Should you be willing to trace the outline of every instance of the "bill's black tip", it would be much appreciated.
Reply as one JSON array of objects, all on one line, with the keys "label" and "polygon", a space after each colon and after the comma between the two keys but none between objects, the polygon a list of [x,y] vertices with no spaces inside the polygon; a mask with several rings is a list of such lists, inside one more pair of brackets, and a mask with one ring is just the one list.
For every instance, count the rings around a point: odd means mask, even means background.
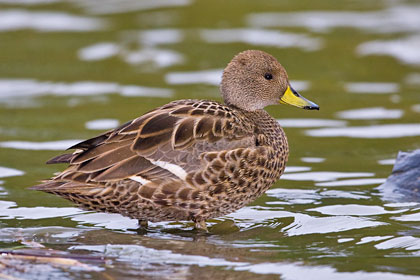
[{"label": "bill's black tip", "polygon": [[306,106],[302,109],[311,110],[318,110],[321,108],[318,106]]}]

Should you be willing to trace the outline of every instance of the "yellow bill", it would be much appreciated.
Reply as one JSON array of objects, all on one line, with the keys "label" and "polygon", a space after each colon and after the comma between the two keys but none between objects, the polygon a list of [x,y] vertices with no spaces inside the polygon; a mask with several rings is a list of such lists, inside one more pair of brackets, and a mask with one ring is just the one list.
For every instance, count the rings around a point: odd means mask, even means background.
[{"label": "yellow bill", "polygon": [[319,110],[319,106],[316,104],[308,100],[302,96],[289,85],[288,86],[284,94],[280,99],[279,102],[282,104],[287,104],[295,106],[301,108],[309,110]]}]

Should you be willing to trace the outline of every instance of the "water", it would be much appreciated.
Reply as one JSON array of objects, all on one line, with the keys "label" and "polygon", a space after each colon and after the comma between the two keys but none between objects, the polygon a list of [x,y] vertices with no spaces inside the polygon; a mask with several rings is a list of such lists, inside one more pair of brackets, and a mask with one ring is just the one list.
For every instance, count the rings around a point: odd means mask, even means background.
[{"label": "water", "polygon": [[[46,252],[78,260],[72,263],[37,263],[14,260],[14,265],[6,268],[0,258],[0,279],[6,275],[27,279],[78,279],[83,278],[114,279],[252,279],[420,279],[420,201],[383,192],[377,188],[391,172],[397,152],[420,148],[420,115],[419,4],[415,1],[342,1],[338,3],[327,1],[282,2],[162,0],[156,1],[0,0],[0,250],[12,249],[30,254]],[[267,109],[284,127],[289,139],[291,152],[286,174],[261,198],[235,213],[209,221],[210,235],[197,234],[188,222],[153,223],[148,231],[137,230],[137,221],[114,214],[94,213],[77,209],[70,202],[47,194],[26,189],[65,167],[43,164],[47,160],[78,141],[91,137],[174,99],[201,98],[220,100],[217,86],[220,81],[221,71],[234,54],[249,48],[265,50],[277,57],[288,71],[293,86],[322,107],[318,113],[284,106],[271,107]]]}]

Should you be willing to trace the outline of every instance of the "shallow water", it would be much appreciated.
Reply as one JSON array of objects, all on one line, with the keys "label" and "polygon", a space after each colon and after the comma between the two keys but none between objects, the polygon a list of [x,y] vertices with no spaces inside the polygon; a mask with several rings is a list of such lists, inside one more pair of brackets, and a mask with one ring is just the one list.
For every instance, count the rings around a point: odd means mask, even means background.
[{"label": "shallow water", "polygon": [[[16,265],[5,269],[0,258],[0,278],[6,275],[27,279],[78,279],[82,278],[107,279],[195,279],[303,279],[375,279],[420,279],[420,201],[377,189],[390,173],[398,151],[420,148],[420,113],[419,4],[415,1],[342,1],[338,3],[326,0],[291,2],[220,1],[164,0],[147,1],[51,0],[0,0],[0,250],[35,250],[39,253],[51,249],[55,254],[75,258],[80,262],[70,266],[47,263],[23,263],[25,270]],[[223,67],[237,52],[252,48],[264,50],[276,56],[286,68],[295,88],[322,107],[318,113],[282,106],[266,109],[283,125],[292,148],[286,173],[266,194],[250,205],[230,215],[209,221],[210,235],[194,232],[191,222],[153,223],[147,231],[137,229],[137,221],[117,215],[83,211],[55,196],[26,189],[65,167],[45,165],[44,162],[81,139],[91,137],[174,99],[201,98],[220,100],[217,87]]]}]

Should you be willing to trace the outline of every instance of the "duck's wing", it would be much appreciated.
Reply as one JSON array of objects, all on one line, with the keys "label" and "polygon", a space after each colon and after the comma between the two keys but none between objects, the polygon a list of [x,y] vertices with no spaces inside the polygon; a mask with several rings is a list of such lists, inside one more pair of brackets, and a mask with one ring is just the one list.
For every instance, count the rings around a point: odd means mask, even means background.
[{"label": "duck's wing", "polygon": [[[240,115],[229,107],[210,101],[183,100],[173,102],[156,109],[113,130],[75,145],[71,149],[77,149],[75,153],[58,156],[48,162],[55,163],[68,162],[71,166],[55,177],[54,180],[61,181],[98,184],[127,179],[137,180],[139,182],[150,181],[157,183],[167,180],[186,179],[187,175],[203,168],[203,155],[210,152],[221,152],[239,148],[245,148],[255,145],[254,127],[248,122],[243,122]],[[46,183],[34,188],[46,190]]]}]

